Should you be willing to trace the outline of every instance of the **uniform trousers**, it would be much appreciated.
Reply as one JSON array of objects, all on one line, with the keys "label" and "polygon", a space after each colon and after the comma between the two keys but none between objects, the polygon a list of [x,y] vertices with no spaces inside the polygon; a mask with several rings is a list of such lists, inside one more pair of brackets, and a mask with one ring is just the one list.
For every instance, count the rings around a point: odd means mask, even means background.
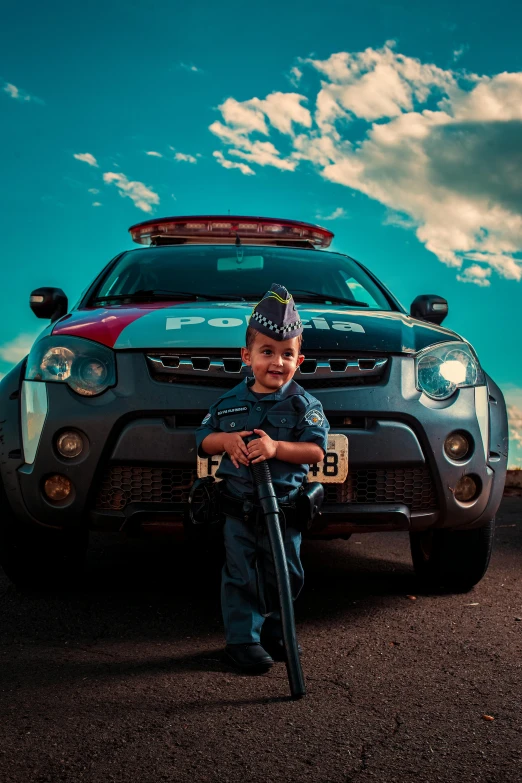
[{"label": "uniform trousers", "polygon": [[[224,527],[224,537],[226,560],[222,570],[221,603],[227,644],[260,643],[262,627],[264,636],[277,640],[282,638],[281,620],[278,605],[278,593],[268,534],[263,524],[249,523],[227,515]],[[287,526],[283,536],[293,599],[297,598],[303,586],[304,573],[300,558],[301,534],[297,529]]]}]

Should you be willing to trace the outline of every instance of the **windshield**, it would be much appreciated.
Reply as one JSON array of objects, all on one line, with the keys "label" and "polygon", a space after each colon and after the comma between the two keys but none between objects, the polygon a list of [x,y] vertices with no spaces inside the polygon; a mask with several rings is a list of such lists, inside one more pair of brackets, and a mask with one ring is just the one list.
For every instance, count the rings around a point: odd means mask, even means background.
[{"label": "windshield", "polygon": [[349,305],[389,311],[393,308],[384,293],[354,261],[345,256],[320,251],[261,246],[222,246],[193,245],[187,246],[149,248],[127,252],[116,263],[91,297],[91,301],[105,298],[119,300],[126,296],[165,295],[178,293],[199,295],[203,298],[259,300],[275,281],[286,286],[297,302],[314,301],[315,297],[328,302],[328,297]]}]

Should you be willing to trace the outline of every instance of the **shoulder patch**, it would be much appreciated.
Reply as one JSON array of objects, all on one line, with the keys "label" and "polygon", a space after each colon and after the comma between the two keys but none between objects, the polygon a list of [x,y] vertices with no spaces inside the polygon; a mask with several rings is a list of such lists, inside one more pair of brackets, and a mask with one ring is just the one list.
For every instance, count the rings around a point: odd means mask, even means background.
[{"label": "shoulder patch", "polygon": [[201,423],[203,425],[207,423],[210,420],[211,416],[210,412],[206,414]]},{"label": "shoulder patch", "polygon": [[320,409],[314,409],[309,411],[305,414],[304,419],[309,425],[314,426],[321,426],[323,423],[325,418],[323,414]]}]

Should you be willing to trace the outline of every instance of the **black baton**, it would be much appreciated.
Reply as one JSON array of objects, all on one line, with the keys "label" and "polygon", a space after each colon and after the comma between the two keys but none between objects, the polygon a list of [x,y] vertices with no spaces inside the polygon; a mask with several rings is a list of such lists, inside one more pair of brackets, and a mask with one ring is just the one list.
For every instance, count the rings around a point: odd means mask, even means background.
[{"label": "black baton", "polygon": [[[279,519],[280,511],[277,498],[272,482],[271,473],[267,461],[249,465],[251,471],[259,502],[263,512],[269,538],[277,584],[284,646],[286,654],[286,665],[292,699],[302,698],[306,693],[303,673],[298,649],[292,596],[288,568]],[[254,438],[247,438],[248,442]]]}]

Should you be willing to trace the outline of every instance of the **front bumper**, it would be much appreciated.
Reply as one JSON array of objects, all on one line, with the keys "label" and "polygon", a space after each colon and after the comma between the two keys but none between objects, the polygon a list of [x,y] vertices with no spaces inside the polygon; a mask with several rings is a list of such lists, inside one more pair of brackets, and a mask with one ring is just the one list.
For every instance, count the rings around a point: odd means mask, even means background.
[{"label": "front bumper", "polygon": [[[64,384],[46,384],[47,409],[36,446],[33,439],[34,462],[18,455],[17,482],[5,488],[15,515],[45,525],[63,528],[85,523],[94,528],[167,530],[182,532],[186,500],[196,470],[195,428],[221,390],[192,384],[169,385],[152,380],[143,353],[118,352],[118,385],[96,398],[79,397]],[[318,537],[342,536],[360,530],[420,530],[432,527],[469,528],[483,525],[495,514],[503,489],[507,457],[500,447],[490,447],[490,441],[503,439],[502,398],[492,435],[489,411],[492,404],[485,387],[461,389],[448,401],[434,403],[415,389],[413,357],[392,356],[384,379],[375,385],[314,390],[335,431],[347,435],[350,446],[349,480],[343,485],[328,485]],[[60,457],[54,446],[57,431],[70,427],[81,431],[88,446],[80,457],[71,460]],[[468,432],[475,446],[467,461],[457,464],[446,457],[443,447],[445,437],[455,429]],[[69,500],[56,504],[47,501],[42,490],[46,478],[55,472],[67,476],[75,488]],[[473,503],[459,503],[452,492],[457,481],[466,472],[478,477],[482,491]],[[351,417],[351,424],[341,424],[346,417]],[[33,398],[25,392],[21,398]]]}]

